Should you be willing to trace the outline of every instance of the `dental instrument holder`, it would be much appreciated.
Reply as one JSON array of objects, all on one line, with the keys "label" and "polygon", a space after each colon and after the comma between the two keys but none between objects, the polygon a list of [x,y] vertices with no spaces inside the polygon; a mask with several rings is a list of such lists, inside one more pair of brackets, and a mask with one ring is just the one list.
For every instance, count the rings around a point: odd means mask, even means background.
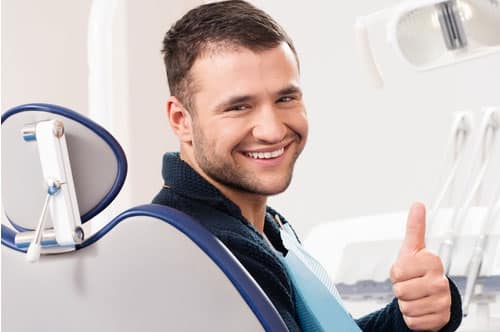
[{"label": "dental instrument holder", "polygon": [[428,215],[426,228],[427,234],[432,234],[433,232],[434,221],[437,213],[441,207],[444,200],[447,194],[450,196],[457,176],[457,171],[463,162],[466,149],[469,142],[473,125],[473,121],[471,112],[457,112],[454,115],[450,137],[447,146],[448,153],[451,154],[452,164],[444,181],[444,182],[434,200]]},{"label": "dental instrument holder", "polygon": [[468,181],[462,198],[457,209],[452,217],[450,230],[446,232],[444,240],[441,243],[439,250],[439,256],[441,257],[446,274],[449,273],[452,260],[452,256],[457,236],[461,233],[461,229],[470,207],[477,196],[490,162],[495,139],[496,133],[500,124],[500,117],[498,108],[491,107],[485,109],[480,126],[478,139],[473,151],[473,157],[480,156],[481,162],[476,173],[472,172]]},{"label": "dental instrument holder", "polygon": [[[28,230],[17,233],[15,239],[16,246],[23,248],[29,247],[27,254],[28,261],[34,261],[38,260],[40,253],[57,253],[70,251],[75,249],[75,245],[81,243],[84,238],[71,169],[64,129],[64,123],[58,119],[52,119],[28,125],[22,129],[23,139],[29,144],[37,144],[43,177],[47,186],[47,195],[36,230],[32,231]],[[54,228],[44,229],[47,209]]]},{"label": "dental instrument holder", "polygon": [[[379,306],[374,304],[386,303],[394,298],[391,281],[387,277],[401,245],[407,211],[349,219],[330,223],[328,228],[321,229],[322,235],[315,238],[310,239],[310,244],[319,239],[328,239],[332,236],[345,236],[356,233],[360,229],[366,229],[373,240],[367,240],[367,236],[357,235],[358,240],[346,242],[338,264],[331,265],[330,272],[336,282],[336,286],[344,301],[364,304],[373,300],[373,310]],[[481,274],[476,278],[477,290],[472,297],[473,308],[464,323],[463,331],[486,332],[499,331],[500,321],[494,317],[498,315],[500,292],[500,273],[498,255],[500,248],[500,223],[496,223],[485,248]],[[467,264],[470,258],[477,236],[474,232],[477,221],[484,217],[486,207],[473,207],[469,214],[464,232],[458,239],[452,267],[449,277],[459,289],[461,294],[465,294],[467,279]],[[433,237],[426,239],[426,247],[433,252],[438,246],[441,238],[445,231],[444,223],[438,223]],[[452,214],[451,209],[441,209],[437,217],[437,221],[449,219]],[[323,246],[319,245],[322,249],[335,247]]]},{"label": "dental instrument holder", "polygon": [[[473,297],[476,295],[476,286],[483,262],[486,248],[490,239],[490,234],[495,222],[500,222],[500,185],[499,185],[496,194],[488,211],[482,221],[481,230],[474,246],[467,270],[467,276],[463,299],[463,310],[464,316],[467,316],[469,311],[469,307]],[[478,293],[481,294],[483,288],[480,288]]]},{"label": "dental instrument holder", "polygon": [[[449,256],[448,276],[453,280],[463,295],[463,311],[468,314],[470,302],[474,303],[475,309],[465,322],[464,331],[484,332],[499,331],[500,319],[493,317],[489,311],[498,313],[498,299],[500,299],[500,267],[498,259],[500,252],[500,183],[497,176],[492,178],[499,189],[488,203],[488,207],[472,207],[460,212],[440,208],[430,213],[433,232],[427,232],[427,247],[434,252],[444,240],[450,240],[453,248]],[[391,235],[384,233],[371,235],[375,238],[385,238],[385,240],[368,241],[364,240],[347,243],[342,258],[334,273],[337,287],[344,300],[365,302],[369,300],[386,302],[393,297],[392,284],[388,279],[384,281],[401,243],[394,229]],[[492,159],[493,152],[497,155],[498,149],[493,149],[493,141],[500,127],[500,114],[498,108],[491,107],[484,110],[480,127],[473,146],[465,154],[471,153],[471,157],[457,155],[456,157],[468,160],[475,158],[481,159],[473,170],[465,190],[474,189],[477,195],[481,186],[477,184],[484,176],[488,168],[492,170],[498,170],[497,164],[489,166],[488,161]],[[406,217],[406,211],[398,215],[366,217],[366,224],[378,223],[377,228],[386,230],[402,220]],[[439,221],[448,221],[458,216],[464,220],[458,229],[452,238],[448,231],[449,225]],[[363,224],[355,220],[346,220],[345,233],[351,234],[351,230],[363,228]],[[455,117],[452,132],[452,139],[448,145],[451,150],[456,146],[457,140],[453,140],[453,132],[459,132],[459,118]],[[367,252],[371,252],[370,257],[381,257],[380,260],[358,260]],[[439,193],[436,202],[440,202],[449,189],[443,188]],[[468,201],[472,202],[478,195],[467,199],[469,191],[466,191],[461,203]],[[337,234],[339,230],[343,230],[341,225],[331,229],[333,234]],[[449,186],[449,180],[457,176],[447,176],[445,187]],[[456,173],[455,164],[450,168],[450,172]],[[483,228],[479,234],[473,231],[478,229],[479,225]],[[364,266],[363,271],[358,271],[360,265]],[[487,175],[495,175],[489,171]],[[500,136],[496,136],[497,143]],[[357,271],[353,276],[353,271]]]}]

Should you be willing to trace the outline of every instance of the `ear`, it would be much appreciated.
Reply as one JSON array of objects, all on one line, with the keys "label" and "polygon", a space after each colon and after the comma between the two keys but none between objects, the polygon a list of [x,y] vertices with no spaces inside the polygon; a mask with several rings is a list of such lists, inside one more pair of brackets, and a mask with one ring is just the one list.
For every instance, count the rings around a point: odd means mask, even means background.
[{"label": "ear", "polygon": [[181,142],[190,143],[192,142],[192,120],[191,115],[178,99],[174,96],[170,96],[167,100],[166,105],[166,109],[167,117],[169,121],[170,125],[174,132],[178,137]]}]

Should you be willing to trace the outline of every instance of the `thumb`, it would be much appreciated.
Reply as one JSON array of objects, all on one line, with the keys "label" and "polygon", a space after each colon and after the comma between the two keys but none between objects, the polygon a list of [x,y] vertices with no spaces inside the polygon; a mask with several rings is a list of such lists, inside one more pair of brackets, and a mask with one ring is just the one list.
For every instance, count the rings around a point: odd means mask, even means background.
[{"label": "thumb", "polygon": [[425,206],[421,203],[414,203],[411,207],[409,213],[407,221],[405,237],[400,251],[400,255],[407,255],[414,254],[421,250],[425,248],[425,231],[426,215]]}]

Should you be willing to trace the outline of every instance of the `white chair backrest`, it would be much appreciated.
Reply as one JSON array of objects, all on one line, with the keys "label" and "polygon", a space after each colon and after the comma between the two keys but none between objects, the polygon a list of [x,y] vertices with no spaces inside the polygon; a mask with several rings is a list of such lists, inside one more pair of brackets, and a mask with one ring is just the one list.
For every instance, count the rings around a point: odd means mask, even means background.
[{"label": "white chair backrest", "polygon": [[[40,171],[29,171],[39,165],[36,160],[36,145],[25,144],[19,136],[21,128],[34,121],[45,121],[53,115],[64,122],[69,148],[82,147],[84,156],[74,151],[69,151],[75,184],[80,200],[81,223],[85,222],[103,209],[118,193],[125,179],[126,161],[123,152],[116,141],[100,126],[67,109],[47,104],[22,105],[2,115],[2,175],[28,179],[2,183],[3,213],[8,217],[2,219],[2,301],[1,306],[2,332],[55,331],[95,332],[100,331],[287,331],[286,326],[267,296],[227,248],[196,220],[176,210],[160,205],[143,205],[125,211],[83,241],[72,246],[73,251],[43,256],[35,263],[26,262],[26,247],[15,243],[16,234],[33,227],[40,212],[39,202],[47,190],[36,185],[43,182]],[[82,180],[106,165],[97,166],[91,160],[109,160],[112,164],[101,182],[101,175],[94,177],[92,183]],[[34,186],[37,192],[24,199],[22,192],[27,192]],[[3,161],[10,157],[7,152],[16,155],[6,167]],[[20,153],[28,154],[25,164]]]}]

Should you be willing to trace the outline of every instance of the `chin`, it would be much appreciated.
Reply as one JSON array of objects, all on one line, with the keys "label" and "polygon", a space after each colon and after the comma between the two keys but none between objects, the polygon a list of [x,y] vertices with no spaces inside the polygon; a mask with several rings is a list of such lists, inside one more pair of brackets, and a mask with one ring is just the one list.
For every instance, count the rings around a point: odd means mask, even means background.
[{"label": "chin", "polygon": [[279,194],[283,192],[289,187],[290,181],[285,181],[287,182],[268,186],[262,186],[261,188],[257,188],[257,190],[256,191],[263,195],[270,196]]}]

